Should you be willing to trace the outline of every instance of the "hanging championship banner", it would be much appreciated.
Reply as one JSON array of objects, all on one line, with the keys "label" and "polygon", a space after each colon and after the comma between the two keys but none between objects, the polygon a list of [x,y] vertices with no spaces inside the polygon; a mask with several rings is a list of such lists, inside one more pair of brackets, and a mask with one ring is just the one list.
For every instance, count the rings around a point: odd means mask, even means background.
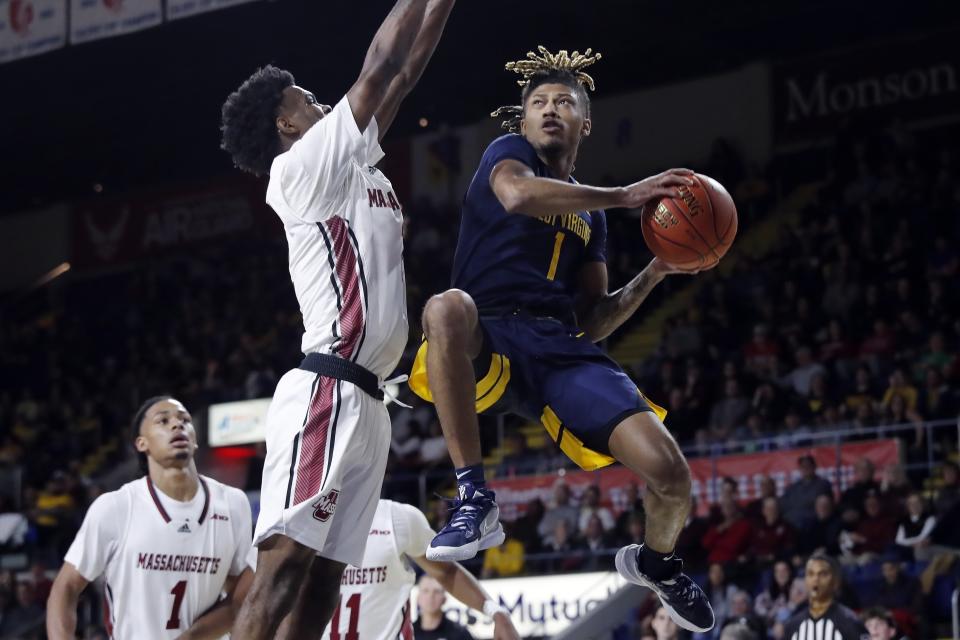
[{"label": "hanging championship banner", "polygon": [[253,0],[168,0],[166,4],[166,20],[174,20],[187,17],[201,13],[222,9],[231,6],[250,2]]},{"label": "hanging championship banner", "polygon": [[134,32],[160,24],[162,19],[161,0],[71,0],[71,17],[70,42],[75,44]]},{"label": "hanging championship banner", "polygon": [[64,46],[66,37],[66,0],[0,0],[0,63],[36,55]]}]

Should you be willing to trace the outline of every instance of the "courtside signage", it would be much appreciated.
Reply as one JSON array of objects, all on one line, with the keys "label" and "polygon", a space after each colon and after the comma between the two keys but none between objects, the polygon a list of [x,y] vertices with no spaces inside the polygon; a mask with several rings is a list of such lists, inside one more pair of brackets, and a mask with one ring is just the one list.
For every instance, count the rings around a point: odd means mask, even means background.
[{"label": "courtside signage", "polygon": [[[534,636],[554,636],[627,584],[616,572],[591,572],[534,577],[482,580],[481,584],[494,600],[507,609],[521,637]],[[466,626],[475,639],[493,639],[493,625],[483,614],[470,610],[464,605],[448,596],[444,608],[447,617],[457,623]],[[418,591],[415,586],[411,594],[411,611],[417,612],[416,600]]]},{"label": "courtside signage", "polygon": [[270,404],[270,398],[215,404],[210,406],[208,414],[208,442],[211,447],[246,444],[265,441],[265,428],[267,412]]}]

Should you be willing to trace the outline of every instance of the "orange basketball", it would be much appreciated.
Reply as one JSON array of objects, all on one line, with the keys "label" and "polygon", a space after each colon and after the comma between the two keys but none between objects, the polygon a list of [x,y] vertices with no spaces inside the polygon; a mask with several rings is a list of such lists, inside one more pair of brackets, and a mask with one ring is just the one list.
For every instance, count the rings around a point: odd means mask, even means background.
[{"label": "orange basketball", "polygon": [[677,197],[663,198],[658,204],[645,206],[642,216],[642,230],[646,244],[657,257],[678,268],[685,270],[705,269],[714,266],[725,254],[733,242],[738,226],[737,212],[731,196],[719,182],[703,174],[694,174],[694,185],[680,187],[680,193]]}]

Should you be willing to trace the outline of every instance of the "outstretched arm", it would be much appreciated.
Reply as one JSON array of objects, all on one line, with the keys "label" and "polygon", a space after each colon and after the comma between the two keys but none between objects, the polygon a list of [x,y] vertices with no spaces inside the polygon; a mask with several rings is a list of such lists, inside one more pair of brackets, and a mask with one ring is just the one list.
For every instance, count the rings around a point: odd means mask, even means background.
[{"label": "outstretched arm", "polygon": [[65,562],[53,583],[47,603],[46,622],[47,636],[52,640],[74,640],[76,636],[78,598],[88,582],[71,563]]},{"label": "outstretched arm", "polygon": [[589,262],[581,270],[577,308],[578,324],[592,342],[598,342],[607,337],[633,315],[656,285],[671,273],[694,273],[687,271],[678,271],[658,258],[654,258],[643,270],[624,287],[613,293],[607,293],[608,277],[606,264],[602,262]]},{"label": "outstretched arm", "polygon": [[[435,579],[455,598],[472,609],[484,612],[484,603],[491,599],[476,579],[459,564],[454,562],[437,562],[429,560],[424,556],[413,559],[426,573]],[[494,640],[519,640],[519,635],[506,611],[498,611],[493,617],[495,626],[494,633]]]},{"label": "outstretched arm", "polygon": [[419,80],[435,50],[456,0],[429,0],[421,26],[416,38],[409,57],[401,72],[393,79],[379,108],[376,112],[376,120],[381,141],[394,120],[400,105]]},{"label": "outstretched arm", "polygon": [[359,130],[365,132],[373,115],[378,111],[391,84],[403,70],[409,59],[414,42],[423,22],[427,0],[398,0],[379,28],[368,50],[359,78],[347,93],[348,102]]},{"label": "outstretched arm", "polygon": [[686,169],[672,169],[624,187],[606,188],[570,183],[555,179],[536,176],[528,166],[518,160],[506,159],[497,163],[490,175],[490,185],[501,204],[507,212],[536,217],[565,214],[570,212],[612,208],[638,208],[655,199],[677,195],[679,186],[692,184],[691,171]]}]

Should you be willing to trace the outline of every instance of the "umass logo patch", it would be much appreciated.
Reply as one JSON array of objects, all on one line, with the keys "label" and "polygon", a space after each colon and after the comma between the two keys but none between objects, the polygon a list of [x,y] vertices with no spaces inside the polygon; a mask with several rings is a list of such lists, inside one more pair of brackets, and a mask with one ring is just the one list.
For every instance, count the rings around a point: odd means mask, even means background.
[{"label": "umass logo patch", "polygon": [[335,512],[339,495],[339,490],[334,489],[323,495],[312,506],[314,507],[313,518],[321,522],[326,522]]}]

